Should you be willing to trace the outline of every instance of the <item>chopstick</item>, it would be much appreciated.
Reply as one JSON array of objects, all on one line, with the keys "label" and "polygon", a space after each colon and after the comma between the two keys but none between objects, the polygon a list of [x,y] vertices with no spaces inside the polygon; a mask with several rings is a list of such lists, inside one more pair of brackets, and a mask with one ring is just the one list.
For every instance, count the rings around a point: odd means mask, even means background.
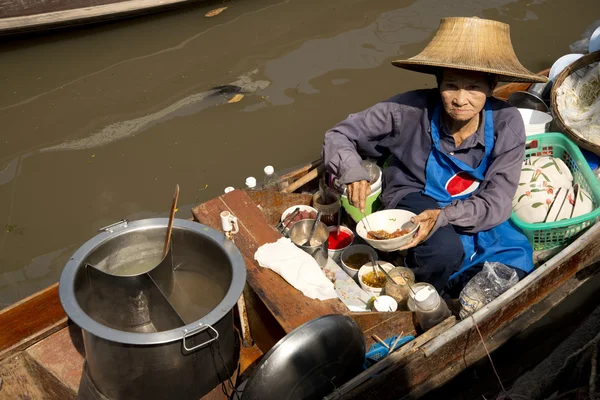
[{"label": "chopstick", "polygon": [[376,335],[372,335],[372,338],[381,344],[387,349],[389,350],[390,348],[385,342]]},{"label": "chopstick", "polygon": [[404,332],[402,331],[397,337],[396,339],[390,348],[388,354],[394,351],[395,349],[395,347],[399,341],[401,339]]}]

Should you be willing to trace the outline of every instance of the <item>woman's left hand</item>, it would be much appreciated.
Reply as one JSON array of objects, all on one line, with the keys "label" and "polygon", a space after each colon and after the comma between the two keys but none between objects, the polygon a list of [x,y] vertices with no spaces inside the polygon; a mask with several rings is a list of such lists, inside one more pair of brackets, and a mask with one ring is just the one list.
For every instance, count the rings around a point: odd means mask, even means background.
[{"label": "woman's left hand", "polygon": [[420,226],[415,237],[414,237],[412,241],[398,249],[399,251],[408,249],[416,246],[427,238],[434,227],[440,214],[441,210],[437,209],[435,210],[426,210],[411,219],[411,222],[420,224]]}]

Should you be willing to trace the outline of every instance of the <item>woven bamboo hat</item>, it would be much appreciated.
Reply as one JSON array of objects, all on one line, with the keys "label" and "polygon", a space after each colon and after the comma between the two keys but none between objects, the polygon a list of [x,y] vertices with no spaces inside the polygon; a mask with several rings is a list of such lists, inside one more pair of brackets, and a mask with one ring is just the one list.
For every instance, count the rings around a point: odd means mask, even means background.
[{"label": "woven bamboo hat", "polygon": [[398,67],[423,73],[434,74],[441,68],[449,68],[483,72],[497,75],[500,81],[525,82],[546,82],[547,78],[535,74],[525,68],[518,60],[511,43],[509,25],[496,21],[477,18],[452,17],[442,19],[436,35],[422,52],[415,56],[406,60],[396,60],[391,63]]}]

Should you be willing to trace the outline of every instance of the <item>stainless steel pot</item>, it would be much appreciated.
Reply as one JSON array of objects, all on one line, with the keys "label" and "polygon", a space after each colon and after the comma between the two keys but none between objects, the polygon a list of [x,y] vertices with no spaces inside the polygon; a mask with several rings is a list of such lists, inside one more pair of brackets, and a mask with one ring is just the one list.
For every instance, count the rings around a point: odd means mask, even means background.
[{"label": "stainless steel pot", "polygon": [[[107,228],[76,251],[64,268],[60,281],[59,292],[62,305],[72,321],[82,328],[89,377],[100,393],[111,399],[199,399],[228,377],[235,370],[239,357],[239,347],[233,324],[233,309],[244,287],[246,275],[245,265],[239,250],[220,233],[199,223],[178,219],[174,220],[171,251],[166,260],[160,264],[168,220],[164,217],[119,224]],[[156,274],[155,264],[168,265],[167,273]]]}]

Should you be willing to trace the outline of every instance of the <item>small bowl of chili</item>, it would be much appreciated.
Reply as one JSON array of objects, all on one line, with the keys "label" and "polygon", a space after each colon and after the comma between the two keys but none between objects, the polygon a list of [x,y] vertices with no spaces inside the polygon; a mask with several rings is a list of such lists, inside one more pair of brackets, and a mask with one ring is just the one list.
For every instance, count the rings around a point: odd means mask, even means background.
[{"label": "small bowl of chili", "polygon": [[354,240],[354,234],[352,230],[345,226],[341,225],[339,235],[337,233],[337,226],[332,226],[328,228],[329,232],[328,243],[328,251],[329,257],[333,259],[336,263],[340,262],[342,252],[352,244]]}]

